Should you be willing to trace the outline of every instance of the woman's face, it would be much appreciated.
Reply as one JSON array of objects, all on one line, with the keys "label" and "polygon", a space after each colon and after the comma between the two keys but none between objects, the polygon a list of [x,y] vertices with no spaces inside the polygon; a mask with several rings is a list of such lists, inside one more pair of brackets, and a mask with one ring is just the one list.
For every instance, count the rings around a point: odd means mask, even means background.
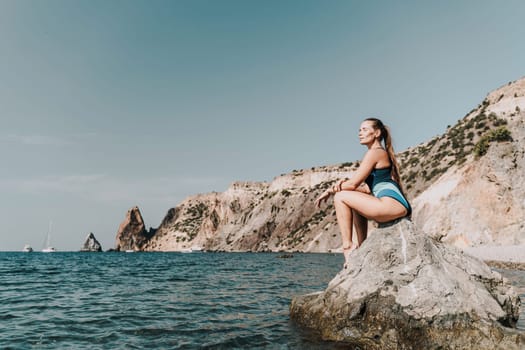
[{"label": "woman's face", "polygon": [[379,130],[374,129],[372,121],[364,121],[363,123],[362,121],[359,131],[359,136],[360,144],[366,145],[371,144],[375,141],[378,136],[379,138]]}]

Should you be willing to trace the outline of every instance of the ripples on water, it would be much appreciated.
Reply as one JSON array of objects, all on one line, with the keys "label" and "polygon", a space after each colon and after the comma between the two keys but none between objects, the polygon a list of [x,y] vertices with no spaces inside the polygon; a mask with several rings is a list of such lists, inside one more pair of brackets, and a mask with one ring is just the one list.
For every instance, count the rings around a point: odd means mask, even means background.
[{"label": "ripples on water", "polygon": [[[0,253],[0,349],[136,349],[153,348],[172,349],[219,348],[334,349],[336,344],[323,342],[297,328],[290,322],[288,309],[292,296],[324,289],[329,281],[340,269],[343,257],[333,254],[296,254],[290,259],[278,259],[279,254],[220,253],[135,253],[131,254],[115,253]],[[525,286],[525,273],[517,272],[510,278],[516,284]]]},{"label": "ripples on water", "polygon": [[330,344],[311,339],[290,323],[288,308],[292,296],[323,289],[341,266],[341,256],[333,254],[296,254],[290,259],[278,259],[279,254],[194,253],[190,254],[170,253],[52,253],[0,253],[0,301],[0,348],[20,348],[53,349],[59,348],[86,349],[100,348],[117,349],[167,348],[172,349],[221,348],[330,348]]}]

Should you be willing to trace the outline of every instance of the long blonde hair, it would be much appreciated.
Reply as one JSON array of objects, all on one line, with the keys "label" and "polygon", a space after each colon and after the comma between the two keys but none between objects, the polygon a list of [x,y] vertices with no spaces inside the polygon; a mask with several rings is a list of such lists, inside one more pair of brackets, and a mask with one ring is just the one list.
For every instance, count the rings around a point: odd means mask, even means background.
[{"label": "long blonde hair", "polygon": [[374,118],[368,118],[364,121],[369,121],[373,123],[373,128],[380,131],[380,140],[384,142],[384,146],[391,162],[392,172],[391,172],[393,180],[398,183],[403,192],[403,187],[401,181],[398,163],[395,156],[395,152],[392,143],[392,139],[389,128],[385,125],[383,123],[380,119]]}]

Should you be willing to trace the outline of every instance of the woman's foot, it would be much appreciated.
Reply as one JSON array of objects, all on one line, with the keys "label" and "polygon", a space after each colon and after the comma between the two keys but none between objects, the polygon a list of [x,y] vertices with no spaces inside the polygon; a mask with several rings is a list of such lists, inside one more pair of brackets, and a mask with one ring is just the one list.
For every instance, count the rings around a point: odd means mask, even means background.
[{"label": "woman's foot", "polygon": [[351,253],[353,251],[359,247],[357,244],[351,243],[349,246],[345,247],[343,247],[343,254],[345,259],[344,268],[345,269],[347,269],[349,261],[349,256]]}]

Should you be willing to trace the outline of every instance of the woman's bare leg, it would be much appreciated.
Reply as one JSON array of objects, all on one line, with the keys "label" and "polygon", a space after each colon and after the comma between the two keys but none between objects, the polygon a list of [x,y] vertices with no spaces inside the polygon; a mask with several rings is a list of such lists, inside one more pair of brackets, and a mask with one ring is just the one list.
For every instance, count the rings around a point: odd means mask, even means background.
[{"label": "woman's bare leg", "polygon": [[363,217],[380,222],[387,222],[405,216],[407,212],[407,209],[395,199],[388,197],[377,198],[371,195],[355,191],[340,191],[335,194],[334,198],[334,202],[337,211],[338,206],[345,206],[356,211]]},{"label": "woman's bare leg", "polygon": [[367,233],[367,218],[375,220],[379,222],[387,222],[405,216],[408,210],[400,203],[394,199],[389,197],[377,198],[371,195],[355,191],[340,191],[335,194],[334,199],[334,204],[343,244],[343,252],[345,259],[345,268],[347,267],[350,253],[359,246],[356,244],[352,244],[352,226],[355,222],[358,243],[359,245],[366,239]]},{"label": "woman's bare leg", "polygon": [[359,247],[367,237],[368,225],[368,219],[363,216],[356,211],[357,210],[352,209],[353,223],[356,231],[357,239],[357,246]]},{"label": "woman's bare leg", "polygon": [[352,244],[352,233],[353,217],[352,212],[350,207],[346,205],[343,201],[334,200],[334,204],[336,211],[337,220],[340,230],[343,244],[343,248],[350,247]]},{"label": "woman's bare leg", "polygon": [[343,251],[344,256],[345,260],[344,268],[347,268],[348,264],[349,254],[357,247],[352,242],[352,231],[353,217],[351,208],[342,201],[334,200],[334,205],[336,210],[336,214],[339,227],[341,232]]}]

